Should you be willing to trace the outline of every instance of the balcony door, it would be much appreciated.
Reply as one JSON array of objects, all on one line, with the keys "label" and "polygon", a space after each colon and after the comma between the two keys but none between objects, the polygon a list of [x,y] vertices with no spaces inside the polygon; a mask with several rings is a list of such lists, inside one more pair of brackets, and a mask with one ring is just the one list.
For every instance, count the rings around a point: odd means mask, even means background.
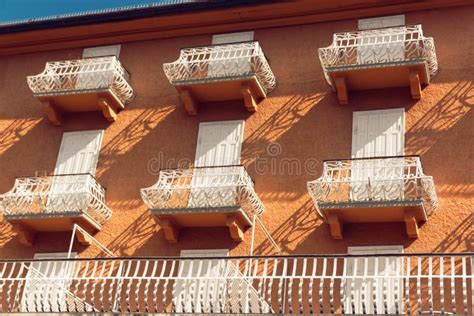
[{"label": "balcony door", "polygon": [[210,77],[223,77],[244,75],[251,72],[251,57],[253,49],[250,48],[246,49],[230,49],[230,45],[233,43],[245,42],[253,40],[253,32],[239,32],[234,33],[214,35],[212,41],[212,45],[219,45],[213,48],[216,50],[210,54],[211,62],[209,62],[208,75]]},{"label": "balcony door", "polygon": [[376,246],[374,247],[349,247],[348,253],[352,255],[377,255],[377,257],[358,257],[348,258],[346,262],[344,284],[344,296],[345,312],[349,314],[403,314],[402,284],[403,270],[403,260],[399,257],[382,257],[386,254],[403,254],[403,246]]},{"label": "balcony door", "polygon": [[[115,56],[118,58],[121,46],[119,45],[112,45],[110,46],[104,46],[88,48],[84,49],[82,59],[83,63],[79,68],[79,72],[77,76],[75,87],[76,90],[101,89],[110,87],[114,78],[114,67],[112,58],[104,59],[100,62],[93,61],[93,58],[110,57]],[[88,60],[92,62],[87,63]]]},{"label": "balcony door", "polygon": [[236,204],[237,191],[235,184],[239,177],[240,167],[239,168],[244,125],[244,120],[237,120],[233,121],[224,121],[200,123],[199,128],[195,160],[195,167],[191,183],[191,188],[189,202],[189,207],[207,207],[232,206]]},{"label": "balcony door", "polygon": [[403,15],[359,20],[358,27],[360,31],[360,35],[358,42],[357,60],[358,64],[370,64],[403,61],[405,60],[405,28],[403,27],[405,20]]},{"label": "balcony door", "polygon": [[[352,158],[367,158],[393,156],[400,156],[404,154],[404,108],[395,109],[353,112],[353,119],[352,150]],[[351,200],[356,201],[379,200],[387,200],[402,199],[404,190],[403,171],[403,158],[392,158],[388,159],[379,159],[353,160],[351,164]]]},{"label": "balcony door", "polygon": [[[73,296],[68,290],[73,272],[73,267],[69,261],[53,261],[43,261],[31,262],[27,268],[28,270],[24,287],[20,308],[21,312],[54,312],[67,311],[67,304]],[[41,253],[34,255],[34,259],[63,259],[67,258],[68,253]],[[77,255],[73,253],[73,258]]]},{"label": "balcony door", "polygon": [[220,259],[188,260],[184,260],[185,258],[194,257],[228,257],[228,249],[214,249],[212,250],[182,250],[180,255],[183,259],[179,263],[177,279],[174,284],[174,291],[173,302],[176,313],[210,313],[217,310],[223,312],[225,297],[225,293],[226,282],[223,278],[226,274],[226,260]]},{"label": "balcony door", "polygon": [[64,133],[62,139],[54,173],[56,175],[64,175],[54,177],[51,186],[49,197],[46,206],[46,210],[50,212],[60,212],[65,210],[74,211],[79,211],[86,207],[88,202],[87,197],[87,182],[91,177],[85,174],[95,175],[103,134],[103,130],[92,130],[90,131],[68,132]]}]

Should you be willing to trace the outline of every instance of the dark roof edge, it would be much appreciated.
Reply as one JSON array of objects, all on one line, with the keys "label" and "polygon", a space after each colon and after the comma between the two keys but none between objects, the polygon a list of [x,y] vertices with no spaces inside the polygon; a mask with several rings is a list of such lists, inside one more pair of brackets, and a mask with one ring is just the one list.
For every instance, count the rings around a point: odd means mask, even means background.
[{"label": "dark roof edge", "polygon": [[82,12],[75,14],[67,14],[35,19],[0,24],[0,34],[13,33],[38,30],[58,28],[83,25],[122,21],[183,13],[188,13],[196,11],[215,10],[248,5],[252,5],[276,2],[281,2],[276,0],[177,0],[145,5],[130,6],[113,9],[107,9],[94,11]]}]

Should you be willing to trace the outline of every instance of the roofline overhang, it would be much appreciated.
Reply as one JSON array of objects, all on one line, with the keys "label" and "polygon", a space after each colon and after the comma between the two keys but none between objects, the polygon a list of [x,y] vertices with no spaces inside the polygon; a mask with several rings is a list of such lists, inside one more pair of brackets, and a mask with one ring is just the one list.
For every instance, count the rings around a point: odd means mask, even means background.
[{"label": "roofline overhang", "polygon": [[317,23],[331,21],[406,13],[414,11],[444,9],[450,7],[465,5],[472,5],[472,0],[426,0],[422,1],[402,0],[345,0],[341,2],[330,0],[211,0],[202,1],[116,12],[35,22],[0,27],[0,55],[14,54],[116,44],[137,41],[221,33]]}]

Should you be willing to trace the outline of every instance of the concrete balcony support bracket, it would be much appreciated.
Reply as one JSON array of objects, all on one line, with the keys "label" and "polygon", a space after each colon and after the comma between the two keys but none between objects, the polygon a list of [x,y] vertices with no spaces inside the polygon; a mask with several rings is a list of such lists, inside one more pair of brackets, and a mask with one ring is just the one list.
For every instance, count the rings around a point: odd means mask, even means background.
[{"label": "concrete balcony support bracket", "polygon": [[42,102],[44,106],[44,109],[49,120],[52,124],[58,126],[62,124],[62,116],[60,111],[55,106],[52,101],[48,100],[46,100]]},{"label": "concrete balcony support bracket", "polygon": [[329,213],[327,220],[330,227],[331,236],[335,239],[343,239],[343,227],[342,223],[337,214],[331,213],[330,215]]},{"label": "concrete balcony support bracket", "polygon": [[335,88],[337,92],[337,96],[340,104],[344,104],[342,105],[348,104],[348,91],[345,78],[343,77],[336,77],[335,80]]},{"label": "concrete balcony support bracket", "polygon": [[187,89],[184,89],[180,91],[180,97],[183,103],[185,109],[188,114],[192,116],[196,116],[198,112],[198,103],[193,96],[191,92]]},{"label": "concrete balcony support bracket", "polygon": [[408,237],[413,238],[418,238],[419,234],[419,230],[417,220],[415,215],[413,211],[409,210],[406,210],[404,216],[406,227],[406,229]]},{"label": "concrete balcony support bracket", "polygon": [[417,100],[421,99],[421,87],[420,78],[417,70],[410,70],[409,74],[409,78],[411,95],[413,99]]},{"label": "concrete balcony support bracket", "polygon": [[229,228],[229,232],[232,239],[239,242],[243,241],[245,224],[239,220],[236,216],[232,215],[229,215],[226,220],[226,224]]},{"label": "concrete balcony support bracket", "polygon": [[256,112],[257,110],[257,99],[255,94],[252,90],[252,88],[248,85],[244,84],[243,86],[242,84],[240,91],[243,97],[245,106],[249,112]]},{"label": "concrete balcony support bracket", "polygon": [[109,122],[113,122],[116,121],[117,116],[118,112],[113,106],[111,102],[106,98],[101,96],[98,100],[98,105],[100,109],[101,109],[104,116]]},{"label": "concrete balcony support bracket", "polygon": [[177,243],[179,238],[180,226],[175,223],[171,217],[159,217],[161,218],[157,218],[157,220],[163,231],[166,240],[171,243]]}]

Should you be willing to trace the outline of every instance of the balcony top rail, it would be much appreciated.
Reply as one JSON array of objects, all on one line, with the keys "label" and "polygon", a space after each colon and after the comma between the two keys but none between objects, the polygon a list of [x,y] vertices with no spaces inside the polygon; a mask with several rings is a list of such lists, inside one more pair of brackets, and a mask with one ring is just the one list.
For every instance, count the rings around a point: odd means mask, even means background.
[{"label": "balcony top rail", "polygon": [[312,198],[320,216],[325,217],[319,208],[323,204],[329,204],[363,202],[379,202],[422,201],[428,216],[438,207],[438,203],[433,178],[424,174],[419,156],[393,156],[389,157],[359,158],[324,161],[322,177],[307,183],[308,191]]},{"label": "balcony top rail", "polygon": [[71,174],[67,175],[59,175],[32,177],[24,177],[15,179],[14,186],[10,191],[0,195],[0,209],[5,216],[23,217],[38,216],[51,216],[63,214],[65,215],[73,213],[84,213],[88,215],[101,225],[103,223],[110,218],[112,213],[105,203],[105,190],[96,180],[91,174]]},{"label": "balcony top rail", "polygon": [[110,89],[122,103],[126,104],[132,100],[134,96],[134,91],[129,83],[129,74],[114,55],[113,56],[101,57],[71,60],[47,62],[44,71],[37,75],[27,77],[28,84],[33,93],[40,95],[47,95],[99,90]]},{"label": "balcony top rail", "polygon": [[328,73],[333,68],[363,66],[371,67],[375,66],[380,67],[389,64],[423,60],[427,65],[430,77],[435,76],[438,70],[438,65],[433,38],[423,36],[422,25],[408,25],[404,26],[337,33],[333,34],[333,41],[330,46],[323,48],[319,48],[319,57],[326,79],[331,86],[332,84]]},{"label": "balcony top rail", "polygon": [[275,87],[276,81],[272,71],[258,42],[254,41],[252,42],[245,42],[186,48],[181,49],[179,58],[175,62],[163,64],[164,72],[171,84],[193,81],[223,79],[231,77],[239,78],[251,75],[255,75],[264,92],[268,93]]},{"label": "balcony top rail", "polygon": [[[100,311],[104,312],[205,313],[299,313],[342,314],[346,313],[365,314],[439,313],[472,314],[474,253],[378,255],[298,256],[195,258],[140,258],[82,259],[0,260],[0,312],[28,311],[33,312],[61,311],[65,312]],[[70,293],[76,303],[70,304],[63,293]],[[42,274],[30,273],[29,267],[41,270]]]},{"label": "balcony top rail", "polygon": [[182,169],[168,169],[160,171],[158,180],[152,187],[141,189],[141,195],[143,200],[151,210],[176,210],[194,208],[214,208],[240,206],[249,217],[253,215],[261,215],[264,211],[264,207],[257,195],[254,188],[254,183],[243,166],[239,165],[232,166],[223,166],[201,167]]}]

